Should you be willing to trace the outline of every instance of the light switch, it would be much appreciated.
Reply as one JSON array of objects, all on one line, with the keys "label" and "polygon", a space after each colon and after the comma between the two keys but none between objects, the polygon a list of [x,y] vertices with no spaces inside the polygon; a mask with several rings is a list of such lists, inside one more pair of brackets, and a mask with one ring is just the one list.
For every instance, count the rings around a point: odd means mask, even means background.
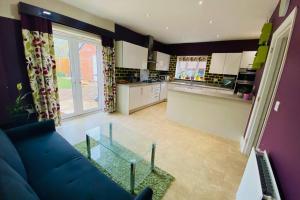
[{"label": "light switch", "polygon": [[274,108],[274,111],[278,112],[280,104],[280,101],[276,101]]}]

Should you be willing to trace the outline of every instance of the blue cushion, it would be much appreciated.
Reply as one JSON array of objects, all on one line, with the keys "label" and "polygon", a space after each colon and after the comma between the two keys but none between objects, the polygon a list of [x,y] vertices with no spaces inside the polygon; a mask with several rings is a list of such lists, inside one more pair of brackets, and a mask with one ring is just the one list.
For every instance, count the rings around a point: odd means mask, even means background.
[{"label": "blue cushion", "polygon": [[4,160],[0,159],[0,196],[1,200],[37,200],[39,199],[32,189],[28,184],[11,166],[7,164]]},{"label": "blue cushion", "polygon": [[65,140],[58,133],[54,132],[53,133],[36,135],[29,139],[19,140],[15,141],[15,145],[20,154],[20,155],[24,162],[24,165],[27,170],[28,181],[40,198],[44,200],[61,199],[84,200],[82,199],[120,200],[130,200],[134,199],[131,195],[103,174]]},{"label": "blue cushion", "polygon": [[150,188],[148,187],[146,188],[142,191],[140,193],[134,200],[152,200],[153,190]]},{"label": "blue cushion", "polygon": [[37,122],[28,124],[10,129],[5,131],[7,135],[12,141],[13,142],[18,141],[16,140],[29,139],[37,135],[46,134],[50,133],[55,131],[55,125],[54,120],[44,120],[46,121]]},{"label": "blue cushion", "polygon": [[2,158],[4,160],[17,172],[26,180],[27,178],[26,172],[24,166],[20,157],[16,149],[10,140],[4,132],[0,129],[0,158]]}]

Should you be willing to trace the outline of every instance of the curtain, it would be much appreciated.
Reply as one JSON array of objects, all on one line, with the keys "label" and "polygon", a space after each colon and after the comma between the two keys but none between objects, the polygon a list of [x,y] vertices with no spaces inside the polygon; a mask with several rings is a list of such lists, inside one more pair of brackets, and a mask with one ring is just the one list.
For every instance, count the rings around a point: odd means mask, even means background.
[{"label": "curtain", "polygon": [[116,90],[115,69],[115,62],[114,47],[113,40],[109,38],[103,37],[102,38],[102,44],[103,48],[102,52],[103,60],[103,64],[104,84],[104,111],[110,113],[116,111]]},{"label": "curtain", "polygon": [[54,53],[54,47],[52,31],[52,25],[50,21],[38,17],[26,15],[21,14],[21,20],[23,41],[28,75],[32,92],[33,99],[38,116],[38,121],[49,119],[54,119],[56,124],[59,125],[61,120],[58,90],[56,72],[56,67]]}]

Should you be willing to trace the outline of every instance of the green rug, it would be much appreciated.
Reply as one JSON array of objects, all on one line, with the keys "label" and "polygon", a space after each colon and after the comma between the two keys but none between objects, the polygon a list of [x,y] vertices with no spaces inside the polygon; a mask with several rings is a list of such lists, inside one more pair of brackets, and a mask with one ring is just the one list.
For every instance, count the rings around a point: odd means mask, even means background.
[{"label": "green rug", "polygon": [[[137,163],[136,169],[136,180],[137,186],[135,190],[136,195],[146,187],[150,187],[153,191],[153,200],[161,200],[162,198],[173,181],[175,180],[173,176],[157,167],[156,166],[154,172],[150,172],[150,174],[145,177],[139,175],[144,173],[149,169],[150,163],[144,160]],[[101,159],[97,160],[97,162],[91,161],[101,172],[105,174],[118,184],[123,188],[129,192],[129,166],[127,162],[117,157],[108,150],[100,146],[96,146],[96,142],[91,139],[91,146],[97,148],[101,151]],[[86,143],[85,141],[75,145],[75,148],[80,152],[87,158],[87,150]],[[121,146],[115,147],[129,155],[133,156],[132,155],[136,156],[137,160],[140,158],[139,156]]]}]

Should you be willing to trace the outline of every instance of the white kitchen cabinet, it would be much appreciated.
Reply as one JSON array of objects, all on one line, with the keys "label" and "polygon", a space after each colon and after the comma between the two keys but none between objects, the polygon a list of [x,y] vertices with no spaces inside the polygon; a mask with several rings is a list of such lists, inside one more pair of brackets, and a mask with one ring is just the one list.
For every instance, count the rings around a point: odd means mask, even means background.
[{"label": "white kitchen cabinet", "polygon": [[242,53],[213,53],[212,56],[210,68],[209,73],[218,74],[237,75],[239,71]]},{"label": "white kitchen cabinet", "polygon": [[169,69],[170,55],[160,52],[156,51],[154,53],[154,58],[156,61],[155,69],[161,71],[168,71]]},{"label": "white kitchen cabinet", "polygon": [[209,73],[218,74],[223,74],[224,64],[225,64],[226,54],[224,53],[213,53],[212,56],[211,63],[209,71]]},{"label": "white kitchen cabinet", "polygon": [[143,69],[147,69],[147,63],[148,49],[128,42],[122,41],[117,41],[116,44],[116,67],[124,68]]},{"label": "white kitchen cabinet", "polygon": [[159,97],[160,99],[161,84],[156,84],[152,85],[152,103],[158,102],[160,100]]},{"label": "white kitchen cabinet", "polygon": [[143,100],[142,102],[143,96],[143,87],[130,87],[129,90],[129,108],[130,110],[143,106]]},{"label": "white kitchen cabinet", "polygon": [[223,70],[223,74],[230,75],[237,75],[239,71],[241,61],[242,53],[226,53],[226,56]]},{"label": "white kitchen cabinet", "polygon": [[255,51],[244,51],[242,54],[242,56],[240,68],[247,69],[252,69],[253,64],[255,56],[257,52]]},{"label": "white kitchen cabinet", "polygon": [[168,86],[167,82],[162,82],[161,84],[160,95],[160,99],[158,100],[162,101],[167,99]]},{"label": "white kitchen cabinet", "polygon": [[117,87],[117,111],[124,114],[129,114],[136,111],[153,104],[160,102],[160,97],[161,85],[160,83],[150,84],[146,84],[140,83],[142,84],[135,85],[133,86],[129,84],[119,84]]},{"label": "white kitchen cabinet", "polygon": [[144,107],[145,104],[146,105],[151,104],[152,102],[152,85],[146,85],[148,86],[143,86],[143,95],[141,100]]}]

